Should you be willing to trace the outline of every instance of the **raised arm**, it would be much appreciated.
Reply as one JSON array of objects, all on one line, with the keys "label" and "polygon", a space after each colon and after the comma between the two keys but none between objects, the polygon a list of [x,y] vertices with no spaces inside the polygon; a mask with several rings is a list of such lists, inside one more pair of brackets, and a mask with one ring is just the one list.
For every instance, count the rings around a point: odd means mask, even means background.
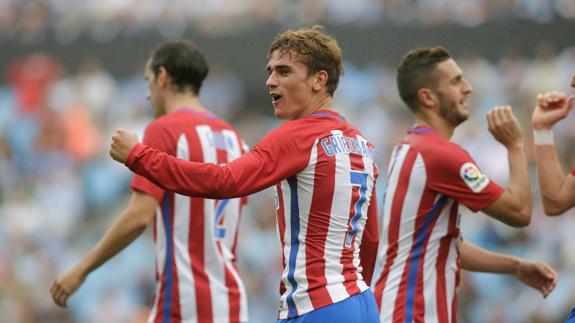
[{"label": "raised arm", "polygon": [[530,222],[532,210],[532,193],[529,178],[528,165],[525,151],[523,133],[518,121],[514,115],[510,106],[502,106],[493,108],[488,114],[487,118],[489,126],[489,130],[495,139],[505,146],[508,152],[508,161],[510,173],[508,182],[504,192],[496,201],[483,210],[484,212],[506,224],[516,227],[522,227],[528,225]]},{"label": "raised arm", "polygon": [[540,291],[544,298],[552,292],[556,285],[558,277],[556,272],[550,267],[542,263],[528,261],[517,257],[491,252],[465,241],[460,240],[459,245],[460,260],[461,268],[469,271],[493,273],[509,274],[514,276],[525,284]]},{"label": "raised arm", "polygon": [[240,197],[254,193],[272,185],[298,172],[305,167],[305,156],[298,154],[293,140],[278,145],[268,144],[274,140],[267,137],[249,152],[229,163],[222,165],[194,162],[178,158],[138,143],[137,135],[123,130],[117,130],[113,136],[110,152],[112,158],[125,164],[134,172],[147,178],[159,186],[167,190],[190,196],[218,199]]},{"label": "raised arm", "polygon": [[575,95],[568,98],[563,93],[555,92],[549,92],[538,96],[537,101],[537,105],[532,116],[532,124],[534,133],[536,165],[539,187],[545,213],[549,215],[558,215],[563,213],[568,209],[575,206],[575,178],[572,174],[564,175],[554,144],[552,129],[555,124],[566,117],[571,109],[575,106]]}]

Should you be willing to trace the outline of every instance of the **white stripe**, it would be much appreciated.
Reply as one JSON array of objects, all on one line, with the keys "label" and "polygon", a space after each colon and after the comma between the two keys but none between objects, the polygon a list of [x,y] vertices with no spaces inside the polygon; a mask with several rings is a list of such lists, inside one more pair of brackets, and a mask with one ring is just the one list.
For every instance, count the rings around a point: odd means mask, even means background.
[{"label": "white stripe", "polygon": [[156,225],[156,241],[155,245],[156,253],[156,269],[158,277],[157,285],[154,302],[149,318],[149,322],[153,322],[157,314],[158,310],[161,289],[163,285],[162,280],[162,276],[164,269],[165,265],[166,251],[166,242],[165,227],[163,223],[163,213],[160,206],[158,206],[156,212],[156,219],[155,217]]},{"label": "white stripe", "polygon": [[[217,318],[229,318],[229,303],[226,285],[225,284],[225,271],[223,267],[223,260],[218,252],[214,237],[215,221],[215,201],[211,199],[204,199],[204,263],[205,269],[209,282],[211,298],[212,314],[215,323]],[[206,125],[201,125],[196,127],[202,150],[204,163],[217,163],[217,154],[212,129]]]},{"label": "white stripe", "polygon": [[313,306],[307,292],[309,286],[308,283],[306,269],[306,257],[307,235],[309,216],[313,195],[315,173],[315,169],[317,162],[317,146],[318,140],[316,139],[312,148],[308,164],[306,168],[297,175],[297,181],[299,216],[299,234],[298,238],[299,244],[296,260],[296,269],[294,273],[294,278],[297,284],[296,292],[292,296],[297,309],[301,313],[313,310]]},{"label": "white stripe", "polygon": [[455,282],[456,284],[457,262],[457,258],[458,252],[457,247],[458,239],[452,239],[446,264],[445,274],[446,288],[446,292],[447,308],[448,312],[449,322],[453,322],[455,320],[452,316],[452,304],[456,296],[456,289]]},{"label": "white stripe", "polygon": [[[349,296],[348,292],[343,284],[344,278],[342,274],[343,270],[343,266],[340,262],[345,239],[348,229],[349,215],[352,196],[350,177],[350,161],[349,154],[335,153],[335,168],[334,191],[328,231],[326,239],[324,259],[325,261],[325,272],[327,283],[326,287],[333,302],[343,300]],[[335,136],[339,136],[343,134],[340,130],[335,130],[330,133]]]},{"label": "white stripe", "polygon": [[293,288],[292,284],[288,281],[288,273],[290,269],[289,258],[291,247],[291,193],[288,181],[284,180],[280,182],[280,187],[283,199],[283,203],[285,224],[285,229],[283,237],[282,237],[284,245],[283,251],[285,262],[285,267],[281,278],[286,290],[280,297],[280,319],[286,319],[288,315],[288,308],[287,297]]},{"label": "white stripe", "polygon": [[[371,205],[377,197],[372,195],[375,184],[375,168],[376,166],[373,160],[363,155],[362,159],[364,167],[364,172],[368,174],[366,193],[366,200],[362,207],[362,216],[358,225],[360,229],[354,241],[354,254],[353,263],[356,269],[360,267],[360,250],[359,246],[362,240],[367,220],[369,205]],[[357,273],[358,279],[358,286],[362,291],[368,288],[368,287],[360,273],[359,269]],[[367,147],[368,143],[364,138],[357,136],[358,140],[364,140]]]},{"label": "white stripe", "polygon": [[[227,231],[225,237],[222,241],[222,255],[228,268],[233,276],[238,286],[240,297],[240,321],[244,322],[248,322],[248,315],[247,294],[242,280],[232,263],[234,256],[231,251],[239,224],[241,209],[241,201],[239,197],[234,199],[230,199],[223,212],[224,221],[224,225]],[[227,158],[227,162],[230,162],[240,157],[242,153],[240,144],[237,136],[235,132],[230,130],[225,129],[221,130],[226,142]]]},{"label": "white stripe", "polygon": [[[424,161],[419,153],[416,158],[412,169],[406,194],[401,212],[401,215],[397,256],[391,268],[386,284],[381,304],[381,317],[382,321],[392,320],[393,312],[397,295],[399,291],[399,287],[408,258],[412,247],[413,237],[418,210],[425,186],[427,176]],[[386,204],[391,204],[393,200],[393,196],[391,193],[386,203],[385,210],[390,213],[385,215],[388,226],[391,211],[391,206]],[[396,165],[394,172],[400,173],[405,160],[405,155],[404,153],[401,162]],[[394,195],[397,190],[398,181],[398,176],[394,176],[395,181],[390,183]],[[381,252],[387,252],[387,239],[385,245]],[[384,229],[389,231],[389,227]]]},{"label": "white stripe", "polygon": [[[173,236],[175,256],[175,260],[178,276],[178,285],[181,317],[187,322],[192,323],[197,322],[197,314],[196,293],[193,275],[191,269],[191,260],[189,254],[189,247],[188,243],[189,235],[190,213],[190,207],[191,199],[189,197],[174,193],[174,213]],[[189,146],[185,134],[181,134],[178,140],[177,147],[177,157],[183,159],[190,160],[190,155]]]}]

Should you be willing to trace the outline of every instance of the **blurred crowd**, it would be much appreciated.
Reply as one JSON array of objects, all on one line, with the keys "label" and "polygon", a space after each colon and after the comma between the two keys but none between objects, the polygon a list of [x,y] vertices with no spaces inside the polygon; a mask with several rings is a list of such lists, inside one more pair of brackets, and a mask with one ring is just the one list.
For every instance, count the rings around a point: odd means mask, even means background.
[{"label": "blurred crowd", "polygon": [[[0,270],[0,322],[144,322],[154,293],[154,263],[152,233],[147,232],[123,253],[96,271],[70,300],[68,312],[53,305],[48,291],[52,280],[86,254],[126,204],[132,175],[128,169],[112,161],[107,154],[111,133],[120,126],[141,133],[151,120],[151,109],[145,98],[147,86],[141,73],[120,79],[114,78],[96,57],[86,58],[74,72],[64,68],[60,58],[36,53],[10,61],[0,84]],[[490,249],[546,262],[558,270],[560,278],[557,290],[545,301],[535,292],[507,277],[482,274],[464,274],[459,288],[461,323],[559,322],[575,303],[575,234],[575,213],[552,219],[543,215],[540,200],[536,196],[532,224],[524,230],[509,229],[481,214],[464,213],[462,221],[464,238]],[[575,46],[556,53],[549,44],[540,43],[533,54],[510,50],[497,61],[489,61],[470,52],[456,58],[474,89],[468,104],[473,116],[457,130],[454,140],[469,150],[485,173],[503,186],[506,182],[508,169],[505,149],[490,136],[485,119],[486,112],[495,105],[510,104],[522,123],[530,154],[532,181],[535,185],[531,139],[530,116],[538,93],[554,89],[572,93],[568,83],[575,70]],[[347,61],[345,74],[336,93],[335,108],[344,115],[376,145],[380,170],[378,204],[382,203],[389,152],[412,124],[412,117],[396,95],[394,67],[378,62],[368,62],[359,66]],[[276,233],[272,191],[266,190],[251,197],[242,221],[238,248],[239,268],[248,288],[251,322],[271,322],[276,316],[281,260]],[[69,6],[86,17],[75,23],[111,21],[133,24],[178,13],[180,6],[198,6],[197,1],[97,1],[99,10],[94,10],[96,1],[21,1],[1,0],[0,5],[0,34],[8,16],[25,26],[27,15],[40,15],[46,24],[67,24],[71,18],[60,7]],[[200,94],[205,105],[237,126],[250,145],[254,145],[271,129],[279,124],[269,109],[249,110],[245,103],[250,96],[236,76],[226,66],[214,66]],[[564,165],[575,167],[575,117],[571,116],[557,127],[555,138]],[[558,5],[573,6],[573,1],[500,1],[478,0],[466,5],[490,3],[493,13],[536,7],[559,13]],[[325,19],[338,19],[337,11],[345,9],[350,1],[289,1],[294,8],[309,6],[325,7]],[[228,17],[242,14],[233,10],[237,1],[209,1],[199,10],[186,10],[199,15],[206,10]],[[402,6],[400,1],[363,1],[356,2],[360,8],[379,7],[372,14],[381,14]],[[277,15],[274,7],[288,5],[283,2],[251,0],[244,3],[260,4],[261,17]],[[409,1],[418,11],[450,1]],[[149,9],[137,13],[124,10],[131,6]],[[241,10],[257,10],[248,5]],[[180,17],[185,21],[197,17]],[[7,15],[5,7],[14,11]]]},{"label": "blurred crowd", "polygon": [[59,42],[65,44],[72,42],[85,31],[97,41],[109,41],[121,34],[133,35],[154,29],[167,36],[174,37],[180,36],[188,27],[208,33],[235,33],[252,26],[267,23],[276,23],[280,25],[319,23],[332,25],[343,24],[368,25],[382,22],[404,25],[424,25],[450,23],[472,26],[479,25],[488,21],[504,21],[513,16],[543,23],[549,22],[557,18],[570,19],[575,18],[575,3],[571,0],[370,0],[215,0],[208,1],[192,0],[157,1],[153,0],[88,0],[84,1],[64,0],[0,0],[0,39],[14,39],[27,43],[39,43],[49,34],[53,34]]}]

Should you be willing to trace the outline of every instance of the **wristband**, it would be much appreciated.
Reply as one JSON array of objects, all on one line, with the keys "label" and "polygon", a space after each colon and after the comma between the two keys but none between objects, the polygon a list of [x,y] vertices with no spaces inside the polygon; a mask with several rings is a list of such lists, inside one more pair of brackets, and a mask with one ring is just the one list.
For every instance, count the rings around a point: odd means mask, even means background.
[{"label": "wristband", "polygon": [[554,145],[554,137],[552,129],[543,129],[539,130],[535,130],[533,131],[534,141],[535,145]]}]

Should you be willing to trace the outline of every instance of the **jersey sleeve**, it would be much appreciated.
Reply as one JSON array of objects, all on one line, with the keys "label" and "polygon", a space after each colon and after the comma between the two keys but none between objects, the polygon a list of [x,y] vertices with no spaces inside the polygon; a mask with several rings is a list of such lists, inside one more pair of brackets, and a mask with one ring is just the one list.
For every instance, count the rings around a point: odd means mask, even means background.
[{"label": "jersey sleeve", "polygon": [[132,171],[147,178],[164,189],[172,191],[189,196],[221,199],[239,197],[255,193],[297,173],[304,169],[309,159],[309,152],[315,139],[299,135],[295,129],[285,125],[269,133],[263,140],[247,153],[227,164],[221,165],[210,163],[201,163],[180,159],[146,145],[138,144],[130,152],[126,164]]},{"label": "jersey sleeve", "polygon": [[362,276],[367,285],[370,286],[376,262],[379,239],[377,213],[377,198],[375,186],[374,186],[370,203],[368,210],[367,222],[363,234],[360,249],[360,260],[362,268]]},{"label": "jersey sleeve", "polygon": [[[171,148],[168,144],[170,139],[167,136],[167,132],[163,131],[161,126],[156,123],[151,123],[146,129],[144,134],[143,143],[148,146],[163,152],[169,152]],[[160,204],[165,190],[143,176],[136,174],[133,179],[131,185],[131,189],[145,193],[155,198]]]},{"label": "jersey sleeve", "polygon": [[571,171],[571,175],[575,176],[575,169],[574,167]]},{"label": "jersey sleeve", "polygon": [[474,160],[459,146],[452,145],[441,151],[435,151],[433,155],[429,154],[425,158],[428,177],[428,187],[436,191],[446,195],[463,204],[473,211],[477,212],[489,206],[503,194],[504,189],[481,173]]}]

